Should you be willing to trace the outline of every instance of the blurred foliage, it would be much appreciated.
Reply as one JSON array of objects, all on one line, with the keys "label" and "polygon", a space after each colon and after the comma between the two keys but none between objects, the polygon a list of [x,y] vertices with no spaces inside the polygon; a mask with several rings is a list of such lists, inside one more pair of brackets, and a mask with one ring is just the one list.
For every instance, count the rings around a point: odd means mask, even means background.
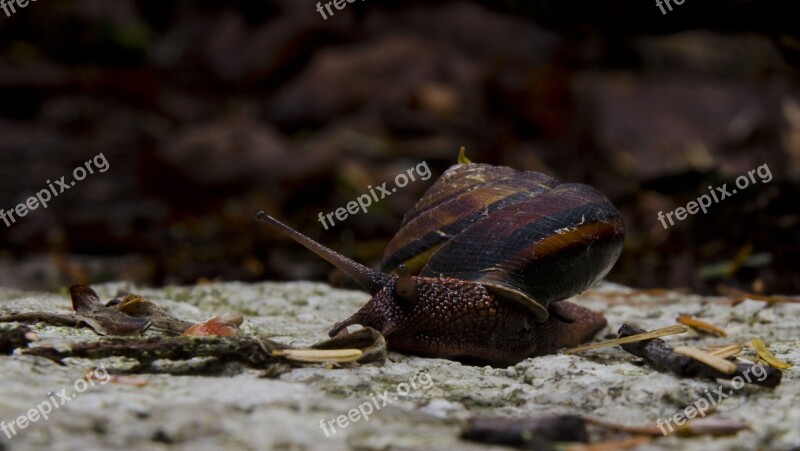
[{"label": "blurred foliage", "polygon": [[[796,264],[800,244],[797,203],[800,168],[800,112],[793,3],[722,0],[685,3],[664,16],[653,2],[504,1],[373,1],[353,3],[324,21],[311,3],[288,0],[210,1],[67,0],[35,3],[0,21],[0,205],[7,210],[102,151],[111,165],[108,172],[93,175],[8,228],[0,222],[0,285],[45,290],[68,284],[124,279],[146,284],[189,283],[210,279],[247,280],[311,278],[343,283],[327,264],[252,220],[256,210],[267,209],[310,236],[374,267],[404,213],[434,180],[416,182],[326,232],[316,219],[425,160],[437,176],[453,163],[462,144],[472,160],[545,172],[562,180],[589,183],[607,194],[624,214],[629,231],[624,253],[609,279],[640,287],[685,287],[708,292],[722,282],[752,291],[798,293],[800,285]],[[665,230],[656,213],[670,211],[766,162],[774,180],[753,186]]]}]

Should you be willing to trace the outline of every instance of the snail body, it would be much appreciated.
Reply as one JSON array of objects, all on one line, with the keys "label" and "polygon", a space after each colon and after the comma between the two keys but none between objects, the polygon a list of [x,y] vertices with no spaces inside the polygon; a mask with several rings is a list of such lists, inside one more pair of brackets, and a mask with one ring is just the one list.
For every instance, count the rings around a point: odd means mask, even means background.
[{"label": "snail body", "polygon": [[356,314],[334,326],[329,335],[343,333],[349,325],[359,324],[377,329],[386,337],[390,349],[413,354],[495,365],[509,365],[531,356],[551,353],[561,347],[578,345],[606,325],[603,315],[562,300],[580,293],[604,277],[620,255],[625,229],[620,214],[602,194],[587,185],[563,183],[543,174],[484,164],[466,163],[450,167],[405,216],[400,229],[387,246],[380,273],[334,252],[262,212],[257,216],[347,273],[373,296]]}]

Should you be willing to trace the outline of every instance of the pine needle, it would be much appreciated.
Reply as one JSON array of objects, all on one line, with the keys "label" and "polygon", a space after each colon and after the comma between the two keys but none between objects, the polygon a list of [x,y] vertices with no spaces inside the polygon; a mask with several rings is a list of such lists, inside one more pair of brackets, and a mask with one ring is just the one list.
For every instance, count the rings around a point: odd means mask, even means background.
[{"label": "pine needle", "polygon": [[691,327],[701,331],[713,333],[720,336],[727,336],[726,332],[722,329],[718,327],[698,319],[692,317],[688,315],[682,315],[678,317],[677,322]]},{"label": "pine needle", "polygon": [[690,357],[716,369],[721,372],[727,374],[734,374],[737,370],[737,365],[734,363],[725,359],[703,351],[699,349],[685,346],[680,346],[673,349],[675,353]]},{"label": "pine needle", "polygon": [[285,349],[273,351],[272,355],[276,357],[284,357],[288,359],[303,362],[317,362],[321,363],[330,362],[348,362],[357,361],[363,354],[361,350],[355,349],[340,349],[330,350],[308,349]]},{"label": "pine needle", "polygon": [[734,344],[730,345],[710,348],[706,350],[708,353],[724,359],[730,358],[735,356],[741,353],[743,349],[743,346],[739,344]]},{"label": "pine needle", "polygon": [[674,325],[642,334],[600,342],[572,348],[563,351],[564,354],[570,354],[601,348],[647,340],[669,335],[681,334],[687,332],[689,328],[682,325]]}]

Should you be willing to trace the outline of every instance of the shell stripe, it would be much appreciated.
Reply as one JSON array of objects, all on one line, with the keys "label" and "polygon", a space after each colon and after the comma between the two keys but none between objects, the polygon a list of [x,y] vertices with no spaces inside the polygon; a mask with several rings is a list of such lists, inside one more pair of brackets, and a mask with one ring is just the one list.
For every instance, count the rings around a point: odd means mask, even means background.
[{"label": "shell stripe", "polygon": [[[423,265],[418,264],[418,256],[422,254],[430,255],[429,250],[435,246],[439,246],[445,241],[494,212],[511,204],[518,203],[542,194],[545,188],[539,185],[531,187],[531,191],[520,192],[519,186],[492,186],[463,193],[435,210],[430,210],[425,214],[414,219],[403,228],[404,234],[399,233],[386,248],[382,271],[393,271],[402,263],[406,264],[412,274],[418,274]],[[410,231],[415,230],[423,231],[433,229],[421,237],[413,235]],[[473,212],[464,216],[465,211]]]},{"label": "shell stripe", "polygon": [[[608,271],[618,255],[624,226],[615,208],[600,194],[592,189],[587,197],[586,187],[579,185],[562,185],[546,195],[508,206],[494,213],[491,221],[481,221],[454,237],[434,254],[420,275],[429,277],[442,276],[476,281],[503,293],[529,307],[534,313],[539,312],[550,303],[576,294],[595,282]],[[579,188],[585,192],[572,193]]]}]

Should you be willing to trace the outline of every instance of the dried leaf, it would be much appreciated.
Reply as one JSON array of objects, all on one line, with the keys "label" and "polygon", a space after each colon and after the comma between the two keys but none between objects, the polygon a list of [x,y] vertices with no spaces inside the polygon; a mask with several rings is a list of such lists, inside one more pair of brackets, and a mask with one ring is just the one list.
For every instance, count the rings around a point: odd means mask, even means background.
[{"label": "dried leaf", "polygon": [[231,312],[210,319],[204,322],[193,325],[184,332],[181,336],[235,336],[239,334],[239,327],[244,321],[243,315],[239,312]]},{"label": "dried leaf", "polygon": [[151,324],[149,320],[142,318],[135,318],[125,314],[113,307],[108,307],[100,302],[96,292],[86,285],[75,285],[69,288],[73,306],[78,318],[86,323],[100,335],[116,335],[123,336],[141,333],[148,329]]},{"label": "dried leaf", "polygon": [[784,362],[780,360],[771,352],[763,341],[759,338],[754,338],[749,342],[753,347],[760,358],[768,364],[773,367],[783,370],[790,368],[791,364]]}]

